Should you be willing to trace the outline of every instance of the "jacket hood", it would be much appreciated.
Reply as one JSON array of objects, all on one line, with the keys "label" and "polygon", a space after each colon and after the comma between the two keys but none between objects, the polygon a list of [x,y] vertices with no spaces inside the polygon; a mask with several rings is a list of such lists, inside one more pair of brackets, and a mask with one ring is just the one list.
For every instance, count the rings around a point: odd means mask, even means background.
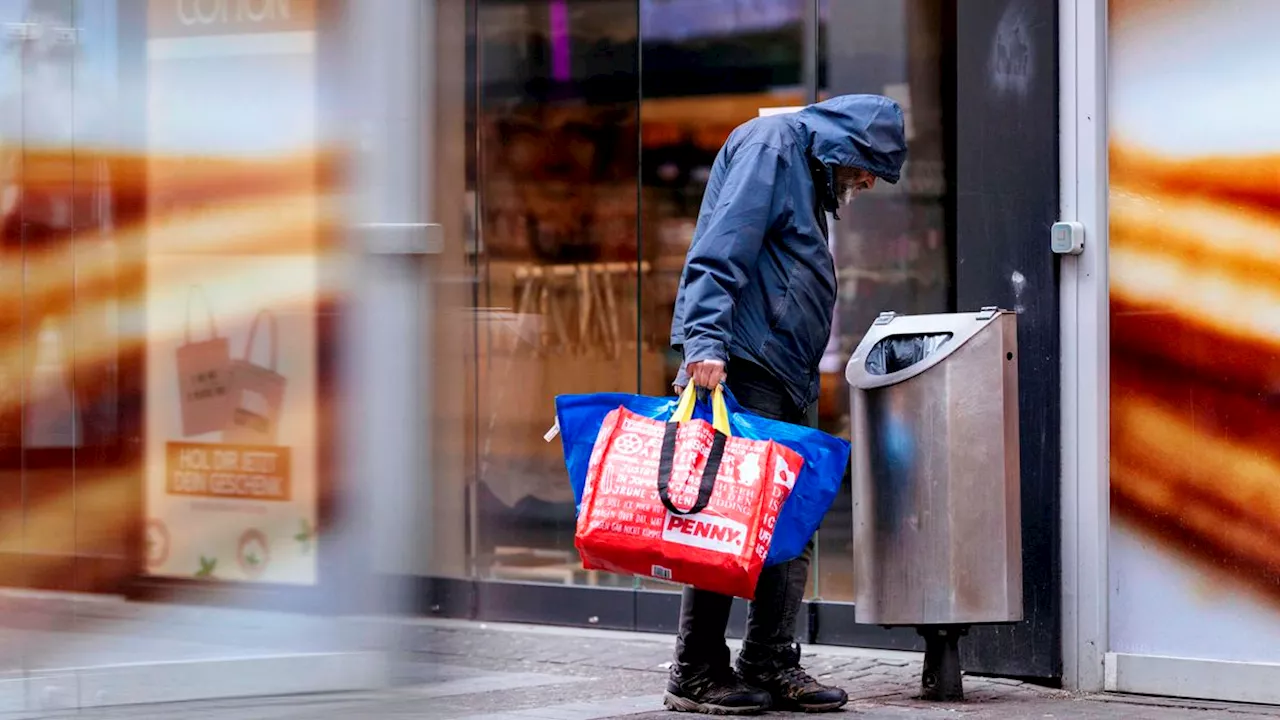
[{"label": "jacket hood", "polygon": [[834,166],[856,167],[870,172],[892,185],[898,182],[907,151],[902,110],[896,102],[884,96],[862,94],[839,96],[807,107],[796,113],[795,120],[802,125],[809,140],[809,151],[812,158],[825,166],[829,176]]}]

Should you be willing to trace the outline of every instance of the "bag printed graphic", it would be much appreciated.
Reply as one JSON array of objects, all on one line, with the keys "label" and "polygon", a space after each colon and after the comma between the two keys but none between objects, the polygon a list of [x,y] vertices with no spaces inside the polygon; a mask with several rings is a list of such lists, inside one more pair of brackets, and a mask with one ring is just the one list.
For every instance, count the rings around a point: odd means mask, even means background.
[{"label": "bag printed graphic", "polygon": [[[850,442],[815,429],[765,418],[752,414],[739,405],[726,387],[722,394],[732,436],[755,440],[771,440],[797,453],[803,460],[802,469],[778,518],[765,564],[769,567],[800,557],[838,494],[849,465]],[[591,458],[597,454],[599,434],[606,417],[620,406],[643,417],[664,421],[676,416],[684,398],[663,398],[617,393],[595,393],[580,395],[563,395],[556,398],[556,422],[570,483],[580,512]],[[692,417],[714,419],[714,409],[697,403]]]},{"label": "bag printed graphic", "polygon": [[[286,379],[278,373],[278,329],[274,314],[265,310],[258,313],[249,329],[243,359],[232,362],[230,394],[232,411],[223,436],[224,442],[257,445],[275,445],[280,413],[283,403]],[[269,358],[267,367],[255,365],[251,360],[258,330],[264,317],[269,323]]]},{"label": "bag printed graphic", "polygon": [[803,458],[778,443],[727,436],[728,422],[719,393],[714,398],[717,409],[715,426],[703,420],[686,420],[692,413],[692,395],[687,393],[671,423],[647,418],[620,407],[606,415],[591,457],[575,537],[585,568],[647,576],[750,599],[768,554],[777,518],[803,466]]},{"label": "bag printed graphic", "polygon": [[[219,337],[211,306],[203,290],[193,286],[188,294],[184,327],[184,341],[176,352],[182,431],[184,438],[223,430],[229,421],[232,404],[229,388],[231,359],[228,338]],[[192,301],[198,294],[206,309],[208,338],[193,342],[191,328]]]}]

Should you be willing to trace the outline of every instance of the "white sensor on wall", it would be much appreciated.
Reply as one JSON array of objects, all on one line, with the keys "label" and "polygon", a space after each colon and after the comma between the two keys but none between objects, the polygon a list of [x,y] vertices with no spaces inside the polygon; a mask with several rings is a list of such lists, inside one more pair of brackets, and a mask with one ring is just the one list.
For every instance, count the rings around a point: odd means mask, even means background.
[{"label": "white sensor on wall", "polygon": [[1056,222],[1051,229],[1051,248],[1054,253],[1066,255],[1080,255],[1084,249],[1085,230],[1083,224],[1078,222]]}]

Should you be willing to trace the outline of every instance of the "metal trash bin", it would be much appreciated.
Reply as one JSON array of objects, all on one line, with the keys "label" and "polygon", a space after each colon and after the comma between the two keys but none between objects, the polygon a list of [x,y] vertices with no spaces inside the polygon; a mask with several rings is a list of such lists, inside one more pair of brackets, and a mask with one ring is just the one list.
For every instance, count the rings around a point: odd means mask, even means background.
[{"label": "metal trash bin", "polygon": [[884,312],[875,322],[846,366],[846,378],[851,388],[853,459],[854,539],[857,622],[870,624],[915,627],[926,639],[925,696],[937,699],[958,699],[961,695],[957,642],[970,625],[1015,622],[1023,618],[1016,314],[986,307],[978,313],[902,316]]}]

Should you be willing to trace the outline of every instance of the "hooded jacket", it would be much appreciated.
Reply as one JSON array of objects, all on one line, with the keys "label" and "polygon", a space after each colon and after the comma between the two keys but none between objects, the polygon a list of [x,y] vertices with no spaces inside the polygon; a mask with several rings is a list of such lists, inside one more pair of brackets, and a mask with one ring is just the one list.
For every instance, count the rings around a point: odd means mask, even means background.
[{"label": "hooded jacket", "polygon": [[[824,101],[794,113],[752,119],[733,131],[715,159],[680,282],[671,329],[671,347],[683,353],[685,364],[706,360],[728,361],[731,356],[754,362],[774,374],[785,386],[797,409],[806,410],[819,396],[819,362],[829,339],[836,296],[836,271],[828,246],[825,211],[836,211],[835,166],[861,168],[890,183],[897,183],[907,153],[902,111],[895,101],[876,95],[846,95]],[[677,385],[687,384],[688,376],[682,368]]]}]

